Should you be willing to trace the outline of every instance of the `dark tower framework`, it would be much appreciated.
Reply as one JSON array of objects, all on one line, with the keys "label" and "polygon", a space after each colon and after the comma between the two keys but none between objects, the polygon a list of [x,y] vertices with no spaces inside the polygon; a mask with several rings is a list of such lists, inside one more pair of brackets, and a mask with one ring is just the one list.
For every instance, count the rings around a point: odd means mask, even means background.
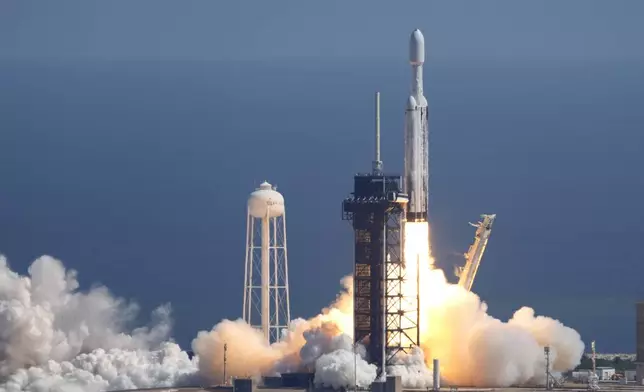
[{"label": "dark tower framework", "polygon": [[401,235],[397,237],[398,243],[394,243],[397,239],[389,238],[392,243],[391,252],[398,250],[397,257],[390,257],[394,253],[390,253],[386,265],[386,301],[387,311],[386,315],[387,345],[387,364],[400,352],[410,353],[413,347],[420,346],[420,260],[417,261],[415,274],[416,278],[415,287],[417,288],[414,293],[404,293],[404,285],[407,280],[404,251],[404,213],[389,219],[398,219]]},{"label": "dark tower framework", "polygon": [[354,258],[354,343],[364,345],[367,349],[367,360],[378,367],[382,374],[393,357],[402,351],[407,352],[419,344],[419,296],[418,292],[406,296],[403,290],[405,279],[405,267],[403,255],[404,221],[406,207],[409,200],[408,195],[402,193],[402,179],[400,175],[386,175],[382,173],[382,162],[380,158],[380,114],[379,93],[376,93],[375,144],[375,156],[372,173],[354,175],[354,192],[343,201],[343,220],[351,220],[355,236]]},{"label": "dark tower framework", "polygon": [[[343,202],[343,219],[352,221],[355,239],[354,298],[354,341],[367,347],[368,361],[381,368],[386,359],[386,294],[387,256],[395,258],[400,254],[400,225],[390,224],[390,222],[400,222],[394,216],[401,216],[403,209],[395,201],[396,195],[400,190],[400,176],[388,176],[376,174],[359,174],[354,177],[354,193]],[[399,239],[391,242],[391,237]]]},{"label": "dark tower framework", "polygon": [[369,362],[378,366],[381,372],[383,366],[387,366],[395,355],[402,351],[409,352],[411,348],[418,345],[419,336],[418,321],[418,294],[414,293],[411,297],[404,296],[403,290],[405,271],[402,254],[403,246],[403,220],[407,196],[401,192],[401,177],[396,175],[373,174],[359,174],[354,177],[354,193],[343,201],[343,219],[352,221],[355,239],[354,300],[354,343],[366,345]]}]

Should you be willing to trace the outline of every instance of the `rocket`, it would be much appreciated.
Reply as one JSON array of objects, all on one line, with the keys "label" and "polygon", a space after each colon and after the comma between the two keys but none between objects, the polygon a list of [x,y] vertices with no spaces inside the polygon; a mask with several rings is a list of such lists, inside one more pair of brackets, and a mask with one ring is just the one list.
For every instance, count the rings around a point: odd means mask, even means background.
[{"label": "rocket", "polygon": [[411,33],[409,51],[409,59],[412,70],[411,93],[407,100],[405,112],[405,150],[404,159],[405,163],[404,174],[404,190],[410,199],[407,205],[406,219],[411,222],[428,221],[428,196],[429,174],[428,151],[428,104],[423,92],[423,68],[425,53],[424,38],[420,30],[416,29]]}]

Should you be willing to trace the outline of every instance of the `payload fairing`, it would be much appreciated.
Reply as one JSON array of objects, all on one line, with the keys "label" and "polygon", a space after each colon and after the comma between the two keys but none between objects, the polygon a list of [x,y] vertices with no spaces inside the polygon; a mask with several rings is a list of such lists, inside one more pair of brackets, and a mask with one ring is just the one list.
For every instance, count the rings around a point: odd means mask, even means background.
[{"label": "payload fairing", "polygon": [[407,101],[405,116],[405,155],[404,190],[410,198],[407,208],[407,221],[413,222],[428,221],[428,196],[429,174],[428,151],[428,104],[423,92],[423,67],[425,55],[424,38],[420,30],[416,29],[411,36],[409,58],[412,69],[412,75],[411,94]]}]

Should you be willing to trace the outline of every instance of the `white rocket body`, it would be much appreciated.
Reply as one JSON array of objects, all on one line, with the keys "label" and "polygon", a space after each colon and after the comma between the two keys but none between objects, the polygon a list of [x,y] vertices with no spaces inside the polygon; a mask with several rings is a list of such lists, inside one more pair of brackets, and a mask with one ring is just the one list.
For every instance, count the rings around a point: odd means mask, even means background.
[{"label": "white rocket body", "polygon": [[428,152],[428,104],[423,92],[424,37],[418,28],[412,34],[410,40],[410,63],[412,70],[412,76],[411,93],[407,101],[405,113],[405,155],[404,188],[409,197],[409,202],[407,208],[407,221],[428,221],[428,195],[429,175]]}]

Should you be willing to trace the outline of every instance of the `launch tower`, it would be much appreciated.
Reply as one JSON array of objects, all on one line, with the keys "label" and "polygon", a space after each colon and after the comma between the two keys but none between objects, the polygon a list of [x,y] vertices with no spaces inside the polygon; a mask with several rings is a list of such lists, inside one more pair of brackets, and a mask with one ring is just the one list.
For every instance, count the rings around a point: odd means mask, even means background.
[{"label": "launch tower", "polygon": [[407,309],[402,309],[404,303],[400,289],[404,279],[401,224],[404,210],[408,201],[407,195],[401,192],[402,180],[401,175],[388,175],[383,173],[380,152],[379,93],[376,93],[376,147],[372,173],[354,175],[354,192],[343,201],[343,219],[351,221],[355,237],[354,260],[354,343],[366,345],[368,361],[378,366],[380,373],[385,370],[388,360],[398,352],[410,348],[399,344],[408,340],[400,338],[409,331],[401,319],[407,316]]},{"label": "launch tower", "polygon": [[288,327],[290,320],[286,230],[284,197],[269,182],[265,182],[249,196],[247,211],[247,223],[243,319],[249,324],[261,330],[268,342],[272,343],[279,340],[282,330]]}]

